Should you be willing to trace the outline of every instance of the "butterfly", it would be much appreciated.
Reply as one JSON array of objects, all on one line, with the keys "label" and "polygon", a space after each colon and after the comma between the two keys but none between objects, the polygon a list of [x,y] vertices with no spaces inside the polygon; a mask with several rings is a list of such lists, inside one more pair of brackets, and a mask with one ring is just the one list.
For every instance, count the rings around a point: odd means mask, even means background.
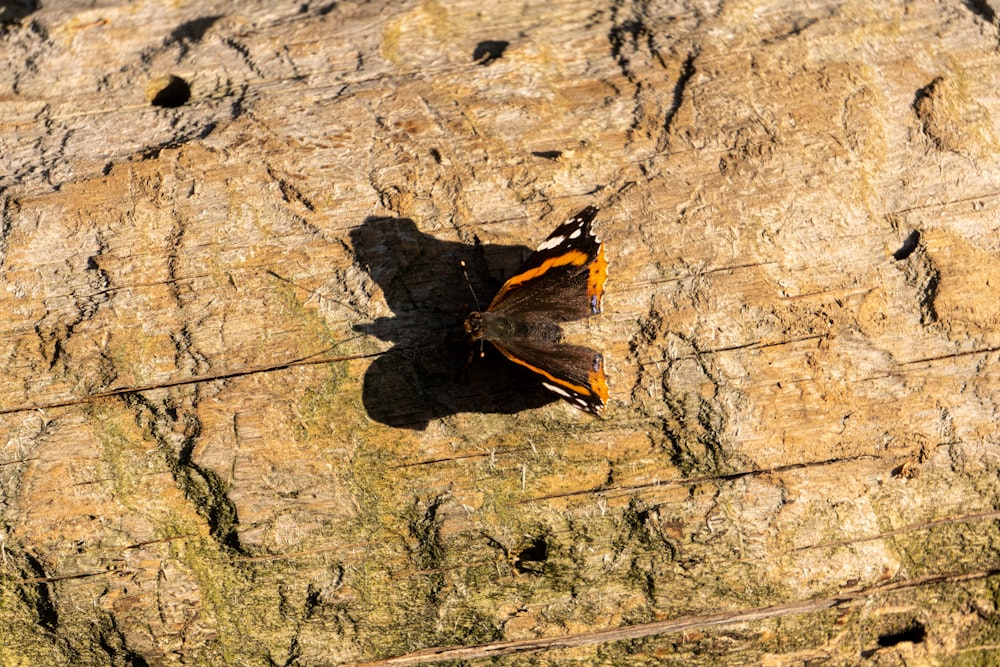
[{"label": "butterfly", "polygon": [[591,224],[598,212],[596,207],[588,206],[555,229],[513,276],[508,279],[485,310],[470,313],[464,323],[465,330],[472,341],[488,341],[510,360],[542,376],[542,385],[580,409],[599,415],[607,404],[609,393],[602,354],[587,347],[563,342],[561,323],[580,319],[601,313],[604,289],[608,268],[602,243],[591,230]]}]

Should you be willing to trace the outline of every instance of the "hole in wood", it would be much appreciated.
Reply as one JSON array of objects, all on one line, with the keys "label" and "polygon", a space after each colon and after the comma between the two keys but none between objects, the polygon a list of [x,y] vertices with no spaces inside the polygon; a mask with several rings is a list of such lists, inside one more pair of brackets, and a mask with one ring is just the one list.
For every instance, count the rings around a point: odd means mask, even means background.
[{"label": "hole in wood", "polygon": [[881,647],[888,647],[897,645],[904,642],[908,642],[916,644],[923,642],[926,637],[926,630],[923,624],[916,622],[914,624],[900,631],[886,634],[879,636],[877,644]]},{"label": "hole in wood", "polygon": [[166,108],[178,108],[188,102],[191,96],[190,85],[182,78],[175,75],[169,75],[156,78],[147,85],[146,95],[151,105]]},{"label": "hole in wood", "polygon": [[480,41],[475,48],[472,56],[474,61],[481,65],[487,65],[502,57],[510,42],[497,40]]}]

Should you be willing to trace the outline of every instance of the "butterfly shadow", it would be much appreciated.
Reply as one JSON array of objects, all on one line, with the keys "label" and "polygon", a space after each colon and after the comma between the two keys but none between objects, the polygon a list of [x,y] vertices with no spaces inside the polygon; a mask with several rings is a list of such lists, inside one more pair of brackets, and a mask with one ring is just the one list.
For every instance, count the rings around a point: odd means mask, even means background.
[{"label": "butterfly shadow", "polygon": [[463,260],[480,305],[484,309],[503,282],[488,272],[488,268],[505,276],[512,274],[532,250],[523,246],[473,245],[442,241],[419,231],[415,223],[407,218],[368,217],[349,233],[357,262],[380,287],[393,316],[353,326],[355,330],[394,344],[392,348],[375,359],[364,376],[362,398],[369,417],[392,427],[424,430],[432,420],[463,412],[512,414],[558,400],[541,386],[535,374],[510,362],[488,344],[482,347],[485,356],[480,357],[480,343],[471,344],[462,326],[468,313],[478,308],[461,269]]}]

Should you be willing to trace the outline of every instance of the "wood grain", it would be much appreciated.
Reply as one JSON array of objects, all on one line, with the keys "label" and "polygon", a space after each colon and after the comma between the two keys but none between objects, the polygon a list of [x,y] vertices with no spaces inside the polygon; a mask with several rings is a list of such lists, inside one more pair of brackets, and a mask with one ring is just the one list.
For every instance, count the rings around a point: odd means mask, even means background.
[{"label": "wood grain", "polygon": [[[996,660],[1000,357],[999,22],[990,3],[611,2],[133,3],[18,3],[0,10],[0,324],[0,661],[6,665],[416,664],[448,660],[504,664],[923,664]],[[471,364],[460,324],[473,305],[459,263],[485,298],[560,221],[588,204],[603,206],[596,223],[611,263],[604,312],[571,333],[605,352],[613,400],[603,421],[572,410],[495,354]]]}]

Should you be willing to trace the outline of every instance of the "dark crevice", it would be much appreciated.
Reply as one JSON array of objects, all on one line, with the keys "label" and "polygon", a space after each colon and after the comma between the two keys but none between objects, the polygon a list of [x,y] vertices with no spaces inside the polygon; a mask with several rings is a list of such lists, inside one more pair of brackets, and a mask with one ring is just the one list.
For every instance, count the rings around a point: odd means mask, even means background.
[{"label": "dark crevice", "polygon": [[[241,86],[232,94],[233,100],[230,113],[231,120],[235,120],[241,117],[248,110],[247,99],[249,86],[245,84]],[[213,122],[202,138],[207,135],[214,129],[215,125]]]},{"label": "dark crevice", "polygon": [[501,58],[509,45],[509,41],[497,40],[480,41],[475,48],[472,55],[472,59],[480,65],[488,65]]},{"label": "dark crevice", "polygon": [[819,19],[813,18],[801,21],[793,21],[792,25],[786,32],[771,38],[762,40],[762,44],[767,45],[778,44],[790,38],[801,35],[807,29],[819,23]]},{"label": "dark crevice", "polygon": [[315,212],[315,206],[309,198],[290,182],[271,167],[267,165],[267,172],[270,177],[277,182],[281,191],[284,201],[288,203],[297,202],[306,208],[309,212]]},{"label": "dark crevice", "polygon": [[[21,93],[22,80],[33,80],[40,70],[39,62],[45,61],[45,57],[52,44],[49,38],[47,28],[37,20],[31,20],[26,27],[21,30],[20,35],[25,40],[24,45],[20,46],[23,56],[23,66],[12,70],[12,79],[10,83],[10,91],[17,96]],[[16,22],[9,24],[0,22],[0,39],[13,32],[23,23]],[[42,110],[47,109],[49,105],[45,105]],[[30,47],[26,44],[30,42]]]},{"label": "dark crevice", "polygon": [[[80,325],[94,317],[101,305],[108,301],[111,287],[109,274],[98,266],[96,258],[107,252],[107,242],[99,236],[93,240],[97,243],[93,254],[86,258],[84,266],[73,265],[68,268],[74,272],[81,269],[86,280],[85,284],[76,284],[70,289],[71,309],[54,308],[46,313],[39,322],[34,325],[34,332],[39,341],[42,355],[49,363],[49,368],[54,369],[63,359],[66,344]],[[104,378],[99,381],[104,384],[114,378]]]},{"label": "dark crevice", "polygon": [[971,10],[975,14],[988,23],[994,24],[996,20],[996,12],[987,0],[964,0],[963,4]]},{"label": "dark crevice", "polygon": [[[653,131],[650,121],[664,129],[657,143],[659,152],[665,150],[668,136],[673,122],[682,103],[688,85],[696,73],[695,63],[698,53],[697,47],[691,47],[681,66],[674,84],[670,106],[662,112],[643,101],[651,85],[636,73],[632,61],[636,54],[646,53],[660,68],[670,69],[670,63],[656,43],[665,38],[662,30],[658,30],[647,21],[648,8],[644,2],[627,3],[623,0],[614,0],[611,10],[611,27],[608,32],[608,40],[612,57],[627,80],[635,86],[632,95],[635,104],[631,129],[646,127]],[[662,113],[662,119],[650,115]]]},{"label": "dark crevice", "polygon": [[[302,650],[297,636],[292,636],[287,653],[287,659],[279,665],[280,667],[290,667],[301,664],[300,662]],[[278,666],[279,663],[272,663]]]},{"label": "dark crevice", "polygon": [[651,44],[649,31],[641,16],[625,16],[624,0],[616,0],[612,3],[611,26],[608,32],[608,39],[612,56],[626,80],[634,86],[631,95],[633,103],[632,120],[629,130],[634,130],[643,125],[643,120],[646,115],[644,100],[644,83],[633,70],[631,57],[639,48],[640,38],[645,35],[647,44]]},{"label": "dark crevice", "polygon": [[139,394],[123,395],[126,406],[135,413],[137,422],[143,428],[149,431],[154,440],[160,444],[160,449],[177,485],[207,523],[210,535],[221,546],[238,554],[245,555],[238,536],[239,519],[236,507],[228,495],[228,486],[219,474],[196,463],[192,457],[197,440],[201,433],[201,422],[190,409],[177,409],[170,398],[162,402],[154,402]]},{"label": "dark crevice", "polygon": [[919,231],[913,230],[906,238],[899,249],[893,253],[893,258],[897,261],[903,260],[909,257],[919,245],[920,237]]},{"label": "dark crevice", "polygon": [[937,77],[925,86],[917,90],[911,106],[921,124],[923,134],[940,150],[942,146],[941,137],[933,131],[934,104],[934,98],[943,82],[943,77]]},{"label": "dark crevice", "polygon": [[20,211],[20,205],[18,201],[9,196],[0,188],[0,270],[5,266],[8,249],[8,240],[10,236],[13,224],[13,216]]},{"label": "dark crevice", "polygon": [[[669,454],[671,460],[685,477],[707,474],[722,475],[727,464],[725,450],[719,435],[724,431],[725,410],[720,409],[717,399],[705,396],[699,391],[693,390],[690,381],[675,381],[676,369],[692,360],[678,359],[671,363],[662,377],[666,413],[661,417],[659,433],[651,431]],[[697,349],[692,343],[697,371],[705,383],[717,384]]]},{"label": "dark crevice", "polygon": [[29,554],[25,553],[24,558],[27,564],[24,580],[35,580],[35,583],[27,584],[16,587],[22,599],[26,604],[34,609],[39,625],[50,631],[55,631],[59,623],[58,613],[52,600],[51,591],[48,584],[45,580],[48,576],[40,560]]},{"label": "dark crevice", "polygon": [[[421,569],[430,571],[439,569],[443,561],[445,548],[440,534],[443,518],[439,516],[439,511],[444,502],[445,497],[440,495],[430,500],[421,512],[422,502],[417,501],[412,509],[413,513],[408,523],[408,530],[411,537],[415,540],[414,555],[417,564]],[[442,574],[434,574],[429,577],[430,587],[428,592],[429,598],[435,604],[439,602],[438,598],[446,583]]]},{"label": "dark crevice", "polygon": [[939,273],[935,269],[930,269],[927,281],[922,291],[922,295],[920,300],[921,318],[921,324],[925,325],[929,325],[938,321],[938,315],[936,311],[935,301],[938,294],[938,290],[940,279]]},{"label": "dark crevice", "polygon": [[685,90],[696,71],[694,64],[696,58],[698,54],[696,50],[689,53],[680,69],[680,73],[674,87],[671,106],[665,115],[664,124],[664,136],[668,135],[673,121],[682,103]]},{"label": "dark crevice", "polygon": [[241,57],[248,69],[260,78],[266,78],[263,72],[258,66],[252,57],[248,46],[242,42],[230,37],[224,40],[224,44],[236,51]]},{"label": "dark crevice", "polygon": [[926,629],[923,624],[918,621],[914,621],[913,624],[899,631],[880,635],[878,639],[878,645],[881,647],[888,647],[895,646],[901,643],[907,642],[915,644],[922,643],[926,638]]},{"label": "dark crevice", "polygon": [[911,105],[914,109],[919,111],[920,104],[926,99],[932,97],[935,89],[943,81],[942,77],[937,77],[925,86],[920,88],[916,91],[912,105]]},{"label": "dark crevice", "polygon": [[145,658],[136,652],[128,648],[125,636],[118,627],[115,617],[109,615],[106,621],[100,625],[98,636],[98,642],[101,649],[108,656],[110,665],[123,665],[127,667],[146,667],[150,666]]},{"label": "dark crevice", "polygon": [[938,295],[941,276],[939,271],[922,242],[920,231],[915,230],[908,234],[901,247],[893,253],[893,257],[896,261],[900,261],[899,268],[904,271],[907,284],[914,288],[920,315],[920,322],[922,326],[929,326],[937,323],[939,319],[936,307],[936,300]]},{"label": "dark crevice", "polygon": [[632,499],[620,518],[619,529],[612,542],[614,557],[629,562],[627,580],[644,596],[649,604],[656,604],[657,594],[657,573],[669,568],[668,564],[677,560],[678,550],[665,536],[661,524],[661,508],[656,505],[649,505],[636,498]]},{"label": "dark crevice", "polygon": [[[635,46],[644,29],[643,21],[631,18],[615,24],[609,31],[608,38],[611,48],[611,55],[618,64],[622,73],[630,81],[634,81],[634,74],[631,70],[630,60],[625,52],[626,45]],[[615,14],[620,7],[616,3]],[[613,16],[613,20],[618,17]]]}]

